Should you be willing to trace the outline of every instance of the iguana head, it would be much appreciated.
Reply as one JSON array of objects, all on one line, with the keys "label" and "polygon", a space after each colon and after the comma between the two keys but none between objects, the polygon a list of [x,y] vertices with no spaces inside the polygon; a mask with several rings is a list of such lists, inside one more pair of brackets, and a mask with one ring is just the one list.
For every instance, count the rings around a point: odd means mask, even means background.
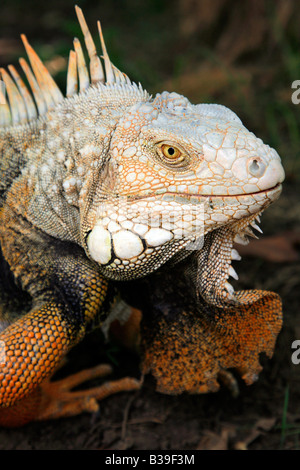
[{"label": "iguana head", "polygon": [[247,228],[264,209],[280,195],[284,173],[278,154],[245,128],[238,117],[231,111],[223,106],[202,104],[192,105],[186,98],[175,93],[164,92],[147,101],[138,102],[129,108],[116,125],[110,144],[110,173],[114,184],[107,189],[107,182],[97,188],[96,203],[88,215],[91,221],[88,225],[87,248],[89,255],[100,264],[107,275],[116,278],[131,278],[147,274],[157,268],[178,253],[183,256],[191,253],[191,249],[196,247],[190,243],[209,233],[225,226],[232,226],[232,238],[237,234],[242,239]]}]

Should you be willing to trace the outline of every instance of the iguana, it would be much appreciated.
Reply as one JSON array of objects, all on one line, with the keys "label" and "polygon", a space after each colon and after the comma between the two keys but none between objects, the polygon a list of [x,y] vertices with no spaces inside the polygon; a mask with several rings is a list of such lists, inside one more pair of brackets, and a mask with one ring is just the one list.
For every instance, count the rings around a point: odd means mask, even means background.
[{"label": "iguana", "polygon": [[72,387],[84,380],[108,372],[107,367],[100,366],[55,383],[48,380],[69,350],[91,330],[100,325],[108,326],[131,311],[142,311],[139,339],[142,373],[152,372],[156,379],[158,391],[171,394],[184,392],[199,393],[218,390],[220,378],[228,378],[227,368],[236,368],[248,384],[253,382],[261,368],[258,359],[261,352],[271,355],[281,324],[281,301],[276,293],[261,291],[235,291],[228,281],[229,276],[238,278],[231,261],[240,259],[233,242],[247,243],[263,210],[279,197],[284,173],[278,153],[246,129],[233,111],[216,104],[191,104],[187,98],[176,93],[162,92],[153,97],[138,84],[134,83],[110,62],[98,21],[103,57],[99,58],[81,9],[76,7],[89,58],[89,72],[80,42],[77,38],[69,57],[66,98],[61,92],[23,34],[22,38],[30,62],[19,59],[26,78],[24,82],[14,65],[0,71],[7,95],[2,87],[0,99],[1,282],[0,339],[0,418],[3,425],[17,425],[31,420],[72,414],[97,407],[96,400],[116,391],[138,389],[141,381],[128,377],[88,390],[72,392]]}]

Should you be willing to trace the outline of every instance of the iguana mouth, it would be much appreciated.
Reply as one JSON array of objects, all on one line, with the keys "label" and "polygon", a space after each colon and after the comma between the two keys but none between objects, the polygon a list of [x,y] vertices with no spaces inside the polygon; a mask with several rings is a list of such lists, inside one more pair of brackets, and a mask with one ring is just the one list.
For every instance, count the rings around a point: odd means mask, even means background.
[{"label": "iguana mouth", "polygon": [[253,196],[257,195],[262,194],[268,195],[270,193],[277,192],[279,189],[281,192],[282,186],[281,182],[280,184],[279,182],[278,184],[268,189],[250,193],[243,193],[228,195],[199,195],[200,197],[204,197],[223,198],[238,197],[249,196]]},{"label": "iguana mouth", "polygon": [[263,195],[269,199],[273,194],[278,192],[278,197],[282,189],[282,185],[283,184],[279,183],[271,188],[250,193],[243,193],[222,195],[206,194],[189,193],[181,192],[167,191],[161,189],[153,193],[149,193],[141,195],[131,195],[127,196],[129,200],[134,201],[158,196],[162,196],[162,199],[166,199],[168,197],[177,197],[182,198],[183,201],[188,202],[192,202],[196,203],[197,199],[202,200],[215,199],[224,199],[248,197],[259,195]]}]

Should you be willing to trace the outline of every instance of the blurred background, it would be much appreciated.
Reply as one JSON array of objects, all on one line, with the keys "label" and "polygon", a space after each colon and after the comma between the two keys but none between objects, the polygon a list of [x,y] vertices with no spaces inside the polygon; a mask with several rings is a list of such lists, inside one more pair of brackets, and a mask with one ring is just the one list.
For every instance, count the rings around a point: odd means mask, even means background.
[{"label": "blurred background", "polygon": [[[90,417],[63,421],[59,430],[56,424],[47,424],[45,428],[29,427],[29,434],[18,430],[1,435],[0,448],[50,448],[127,448],[170,449],[235,448],[239,445],[246,448],[291,449],[300,448],[300,366],[291,364],[291,342],[300,338],[300,270],[299,261],[300,225],[300,106],[292,103],[292,83],[300,78],[300,15],[299,2],[295,0],[142,0],[78,0],[98,46],[96,22],[100,18],[111,61],[134,81],[139,82],[152,94],[166,90],[185,94],[193,103],[208,102],[223,104],[235,111],[249,129],[279,152],[286,171],[286,181],[283,194],[279,201],[264,214],[262,227],[265,234],[261,241],[254,241],[240,253],[245,257],[239,266],[239,288],[263,288],[277,291],[283,296],[285,322],[273,360],[267,362],[259,382],[248,389],[242,383],[240,398],[234,399],[225,391],[210,396],[188,397],[166,397],[156,394],[150,384],[133,404],[126,434],[120,432],[124,418],[122,410],[127,407],[128,397],[113,397],[102,404],[103,414],[90,430]],[[82,37],[72,0],[54,0],[47,2],[32,0],[0,0],[0,64],[4,66],[17,61],[24,53],[19,34],[24,32],[64,92],[67,58],[74,36]]]}]

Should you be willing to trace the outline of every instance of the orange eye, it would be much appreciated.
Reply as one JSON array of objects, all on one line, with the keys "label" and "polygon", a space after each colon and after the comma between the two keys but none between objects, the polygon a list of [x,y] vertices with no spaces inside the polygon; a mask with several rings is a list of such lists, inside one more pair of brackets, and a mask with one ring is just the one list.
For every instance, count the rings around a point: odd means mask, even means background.
[{"label": "orange eye", "polygon": [[163,144],[161,147],[161,150],[163,154],[167,159],[174,160],[179,160],[182,156],[182,152],[177,148],[173,146],[167,144]]},{"label": "orange eye", "polygon": [[178,146],[173,144],[174,143],[166,141],[164,142],[158,142],[156,145],[156,150],[157,156],[159,163],[165,167],[174,171],[186,171],[191,163],[191,158],[189,154],[185,150]]}]

